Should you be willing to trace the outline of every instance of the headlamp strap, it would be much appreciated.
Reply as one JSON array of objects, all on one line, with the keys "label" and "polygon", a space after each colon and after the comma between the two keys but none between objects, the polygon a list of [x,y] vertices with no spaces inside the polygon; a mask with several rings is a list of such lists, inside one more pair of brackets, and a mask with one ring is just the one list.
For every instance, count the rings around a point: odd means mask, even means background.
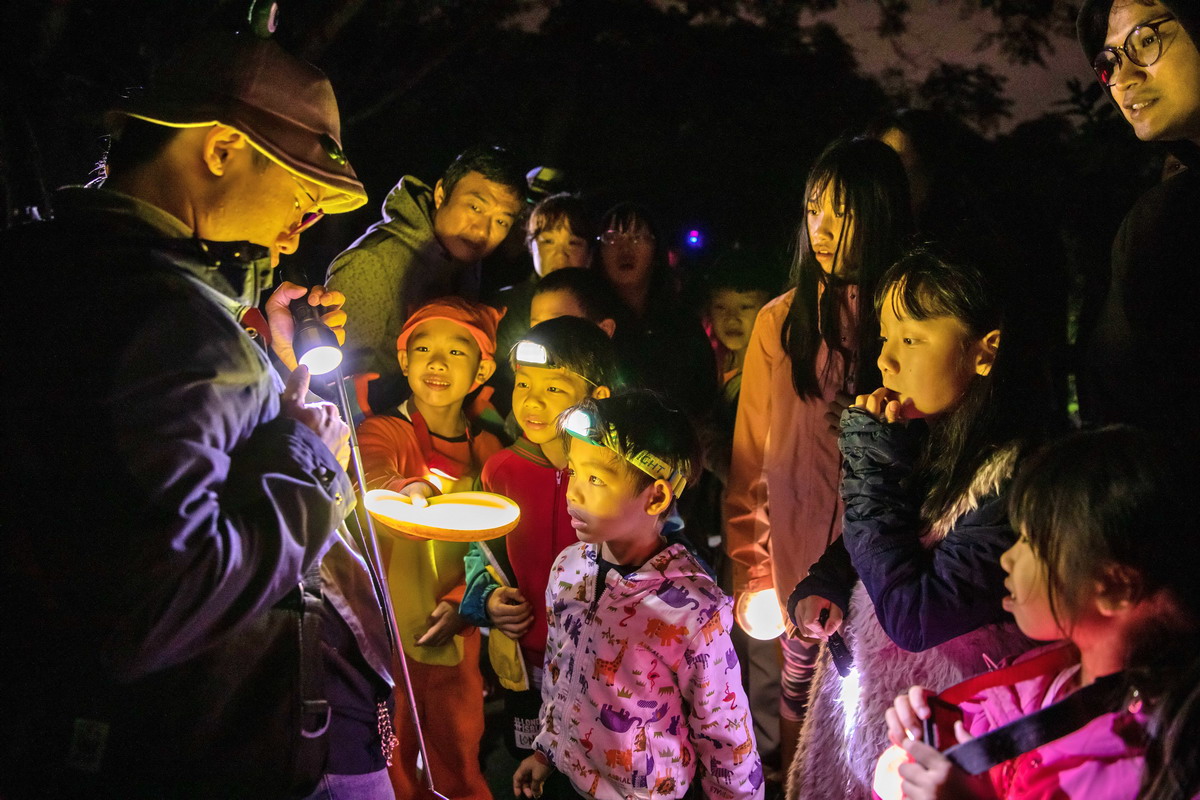
[{"label": "headlamp strap", "polygon": [[[654,479],[666,481],[671,487],[674,496],[678,496],[686,486],[686,479],[680,471],[673,469],[659,457],[647,450],[642,450],[634,454],[622,456],[631,464]],[[610,424],[602,433],[602,438],[598,440],[589,435],[593,431],[599,431],[590,415],[580,409],[573,412],[565,427],[569,434],[598,446],[602,446],[620,455],[619,436],[615,426]]]}]

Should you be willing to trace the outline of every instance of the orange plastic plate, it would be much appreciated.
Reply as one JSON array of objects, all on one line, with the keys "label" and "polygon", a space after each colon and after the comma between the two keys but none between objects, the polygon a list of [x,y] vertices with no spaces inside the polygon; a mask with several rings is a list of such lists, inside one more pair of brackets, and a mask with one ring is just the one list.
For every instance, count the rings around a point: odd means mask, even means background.
[{"label": "orange plastic plate", "polygon": [[366,508],[375,519],[404,534],[434,540],[458,542],[483,541],[503,536],[515,527],[520,517],[520,509],[514,501],[502,495],[484,492],[458,492],[428,498],[428,506],[414,506],[407,497],[391,490],[378,489],[368,491],[365,498]]}]

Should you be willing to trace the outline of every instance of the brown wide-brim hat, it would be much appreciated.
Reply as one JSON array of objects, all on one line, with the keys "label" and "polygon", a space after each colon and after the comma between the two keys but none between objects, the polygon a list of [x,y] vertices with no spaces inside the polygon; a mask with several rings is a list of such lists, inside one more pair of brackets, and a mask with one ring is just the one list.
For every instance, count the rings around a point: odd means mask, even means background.
[{"label": "brown wide-brim hat", "polygon": [[330,81],[319,69],[288,53],[271,39],[260,39],[246,33],[208,33],[194,41],[159,69],[146,93],[124,100],[107,115],[110,127],[118,128],[124,115],[171,127],[200,127],[223,123],[245,134],[256,149],[283,168],[325,188],[320,205],[325,214],[351,211],[367,203],[366,191],[342,150],[339,111]]}]

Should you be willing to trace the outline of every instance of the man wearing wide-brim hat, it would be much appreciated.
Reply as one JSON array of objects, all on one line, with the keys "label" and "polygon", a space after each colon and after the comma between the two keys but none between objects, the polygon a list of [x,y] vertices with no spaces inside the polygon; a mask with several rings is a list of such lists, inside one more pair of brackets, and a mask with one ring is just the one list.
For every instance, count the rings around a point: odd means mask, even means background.
[{"label": "man wearing wide-brim hat", "polygon": [[[302,231],[326,213],[348,212],[367,199],[342,149],[336,100],[326,76],[270,42],[245,35],[215,34],[201,38],[162,68],[148,92],[125,102],[110,117],[115,133],[102,187],[63,189],[55,196],[55,218],[0,235],[0,260],[39,306],[39,324],[18,325],[7,340],[14,374],[4,475],[20,509],[6,520],[0,562],[9,678],[0,684],[0,796],[177,797],[393,797],[384,767],[389,728],[390,660],[383,623],[362,564],[338,531],[354,500],[345,470],[347,429],[333,405],[307,402],[308,370],[296,366],[288,301],[306,296],[336,329],[344,323],[340,293],[285,284],[266,303],[271,329],[253,337],[240,324],[270,280],[281,254],[295,251]],[[269,362],[271,353],[290,375],[285,385]]]}]

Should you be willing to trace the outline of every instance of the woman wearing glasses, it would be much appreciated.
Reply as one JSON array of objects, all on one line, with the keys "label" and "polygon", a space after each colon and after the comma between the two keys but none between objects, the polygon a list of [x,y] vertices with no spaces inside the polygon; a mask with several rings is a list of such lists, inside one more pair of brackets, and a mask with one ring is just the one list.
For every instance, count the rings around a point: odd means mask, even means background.
[{"label": "woman wearing glasses", "polygon": [[622,367],[634,383],[662,393],[673,406],[688,413],[693,419],[703,416],[711,409],[718,392],[715,357],[708,339],[695,314],[682,303],[675,279],[666,261],[665,244],[649,211],[638,204],[622,203],[607,211],[601,221],[597,256],[593,263],[622,300],[627,319],[618,321],[614,342],[618,349]]},{"label": "woman wearing glasses", "polygon": [[1200,127],[1200,1],[1174,0],[1165,3],[1136,0],[1094,0],[1084,3],[1078,21],[1079,38],[1087,56],[1113,102],[1141,140],[1161,142],[1185,167],[1140,197],[1123,222],[1113,246],[1111,285],[1101,315],[1090,338],[1084,372],[1095,398],[1084,413],[1097,422],[1125,422],[1154,427],[1166,423],[1193,436],[1200,430],[1193,415],[1176,415],[1171,399],[1200,396],[1200,348],[1193,347],[1193,319],[1200,293]]}]

